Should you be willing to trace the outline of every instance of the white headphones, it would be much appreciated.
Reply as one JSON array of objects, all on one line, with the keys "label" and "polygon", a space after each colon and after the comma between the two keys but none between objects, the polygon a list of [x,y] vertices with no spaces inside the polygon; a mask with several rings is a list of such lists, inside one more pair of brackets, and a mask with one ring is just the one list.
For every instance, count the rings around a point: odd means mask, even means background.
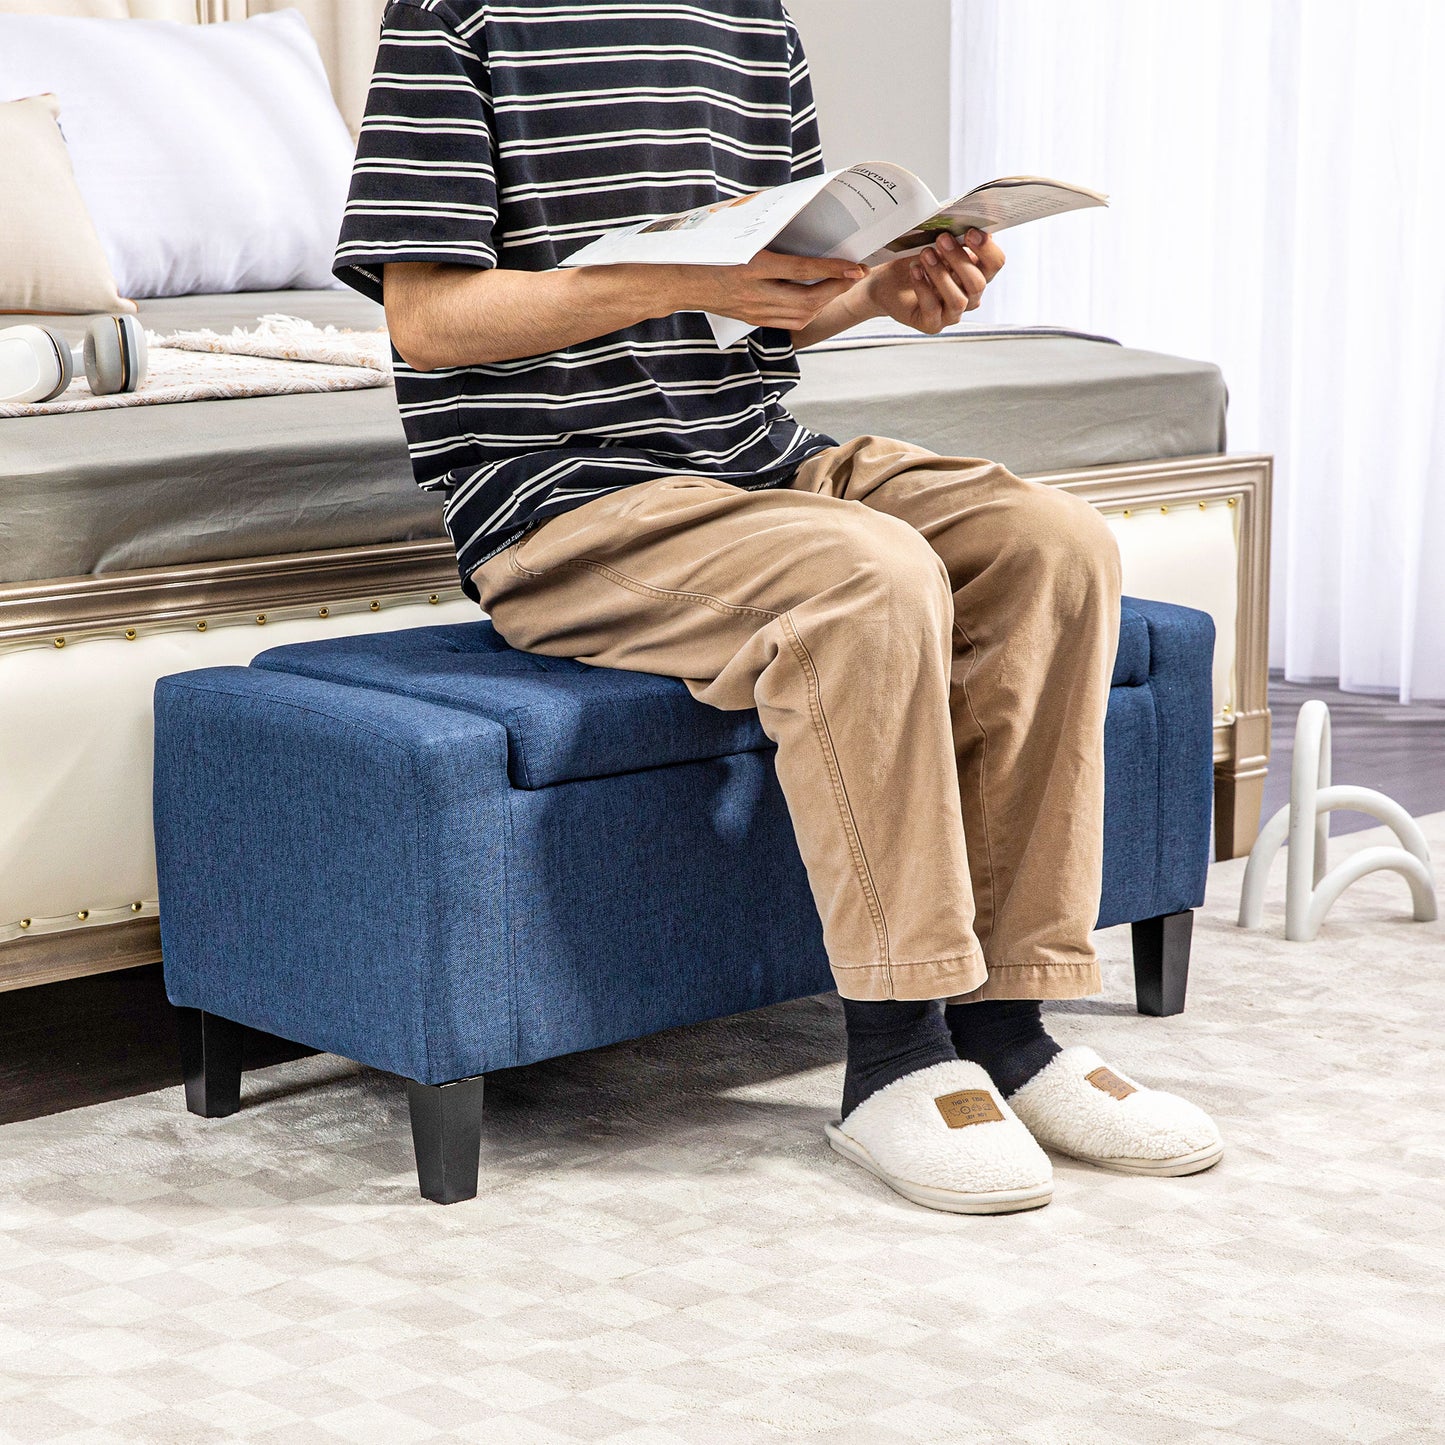
[{"label": "white headphones", "polygon": [[69,386],[77,371],[83,370],[93,393],[101,395],[136,391],[145,377],[147,361],[145,330],[133,314],[95,318],[87,327],[83,343],[73,348],[51,327],[29,324],[0,329],[0,403],[41,403],[54,399]]}]

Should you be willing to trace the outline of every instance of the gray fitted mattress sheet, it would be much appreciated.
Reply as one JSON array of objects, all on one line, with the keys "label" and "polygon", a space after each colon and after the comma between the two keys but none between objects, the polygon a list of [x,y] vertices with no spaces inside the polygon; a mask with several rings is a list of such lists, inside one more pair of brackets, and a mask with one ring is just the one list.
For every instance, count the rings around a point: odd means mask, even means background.
[{"label": "gray fitted mattress sheet", "polygon": [[[392,388],[170,404],[0,420],[0,582],[94,574],[444,535],[440,498],[417,489],[412,476]],[[337,290],[175,298],[140,302],[140,319],[150,331],[251,326],[265,313],[282,312],[325,324],[368,330],[382,324],[382,309],[353,292]],[[81,333],[75,318],[44,318],[75,337]]]},{"label": "gray fitted mattress sheet", "polygon": [[910,441],[945,455],[989,458],[1023,474],[1222,452],[1225,446],[1226,389],[1219,368],[1210,364],[1074,336],[1019,334],[882,346],[872,349],[805,353],[801,359],[802,380],[787,405],[806,425],[840,438],[869,433]]},{"label": "gray fitted mattress sheet", "polygon": [[[441,536],[440,500],[414,486],[392,389],[369,390],[153,406],[0,421],[0,582],[17,582]],[[1074,337],[1018,335],[804,353],[801,384],[788,402],[804,423],[841,439],[868,432],[907,439],[942,453],[992,457],[1023,473],[1214,452],[1224,449],[1225,386],[1215,366]],[[150,331],[248,326],[268,312],[283,312],[326,324],[367,329],[381,324],[381,309],[347,290],[188,297],[141,302],[141,319]],[[75,337],[81,332],[75,317],[44,318]]]}]

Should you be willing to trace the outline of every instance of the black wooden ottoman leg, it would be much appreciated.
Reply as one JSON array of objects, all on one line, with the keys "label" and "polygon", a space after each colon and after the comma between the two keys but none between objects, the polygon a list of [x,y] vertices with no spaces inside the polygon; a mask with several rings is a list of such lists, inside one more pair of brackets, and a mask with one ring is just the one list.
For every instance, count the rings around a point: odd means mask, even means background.
[{"label": "black wooden ottoman leg", "polygon": [[484,1077],[477,1076],[441,1085],[428,1085],[407,1079],[409,1109],[420,1192],[426,1198],[444,1205],[476,1197],[480,1154]]},{"label": "black wooden ottoman leg", "polygon": [[1193,910],[1188,910],[1132,923],[1132,937],[1137,1007],[1140,1013],[1153,1016],[1171,1016],[1184,1011],[1192,936]]},{"label": "black wooden ottoman leg", "polygon": [[179,1007],[175,1010],[177,1016],[186,1104],[189,1111],[202,1117],[219,1118],[234,1114],[240,1107],[243,1025],[198,1009]]}]

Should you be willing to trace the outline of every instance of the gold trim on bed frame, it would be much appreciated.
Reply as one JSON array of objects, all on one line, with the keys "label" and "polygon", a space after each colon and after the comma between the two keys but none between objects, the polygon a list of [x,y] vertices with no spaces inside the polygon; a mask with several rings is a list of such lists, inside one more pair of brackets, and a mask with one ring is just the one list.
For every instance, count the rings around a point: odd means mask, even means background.
[{"label": "gold trim on bed frame", "polygon": [[0,642],[192,618],[233,611],[277,609],[289,605],[433,589],[458,590],[455,557],[450,541],[440,538],[168,567],[47,581],[0,584]]},{"label": "gold trim on bed frame", "polygon": [[154,918],[121,922],[100,927],[64,931],[35,938],[0,944],[0,992],[157,963],[161,959],[159,920]]},{"label": "gold trim on bed frame", "polygon": [[[343,599],[431,590],[445,596],[458,593],[454,554],[447,539],[421,540],[0,586],[0,642],[55,636],[301,604],[333,604]],[[1252,455],[1216,455],[1036,474],[1035,479],[1070,490],[1102,509],[1238,499],[1238,593],[1235,705],[1216,720],[1214,733],[1216,857],[1228,859],[1247,852],[1257,833],[1270,744],[1267,667],[1271,457]],[[147,918],[0,943],[0,991],[156,962],[160,956],[158,922]]]}]

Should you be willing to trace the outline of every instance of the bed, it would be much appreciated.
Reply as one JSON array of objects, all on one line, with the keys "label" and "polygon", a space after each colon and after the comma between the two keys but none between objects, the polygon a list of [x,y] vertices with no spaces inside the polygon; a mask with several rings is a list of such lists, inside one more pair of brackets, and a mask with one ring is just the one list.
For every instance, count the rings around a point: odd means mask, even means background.
[{"label": "bed", "polygon": [[[0,989],[139,964],[159,957],[150,816],[150,694],[156,677],[190,667],[242,662],[277,642],[475,617],[461,593],[436,501],[414,487],[390,388],[0,420],[0,699],[6,744],[0,782]],[[791,402],[803,421],[837,435],[889,432],[940,450],[991,456],[1094,501],[1117,528],[1130,592],[1204,607],[1215,615],[1221,638],[1216,674],[1219,853],[1238,854],[1254,836],[1268,737],[1263,645],[1270,461],[1224,454],[1224,388],[1216,368],[1070,335],[1000,334],[906,343],[882,336],[802,357],[803,380]],[[379,309],[351,293],[323,290],[142,302],[141,317],[150,330],[247,325],[271,311],[362,329],[379,323]],[[79,331],[76,318],[52,318],[62,330]]]}]

